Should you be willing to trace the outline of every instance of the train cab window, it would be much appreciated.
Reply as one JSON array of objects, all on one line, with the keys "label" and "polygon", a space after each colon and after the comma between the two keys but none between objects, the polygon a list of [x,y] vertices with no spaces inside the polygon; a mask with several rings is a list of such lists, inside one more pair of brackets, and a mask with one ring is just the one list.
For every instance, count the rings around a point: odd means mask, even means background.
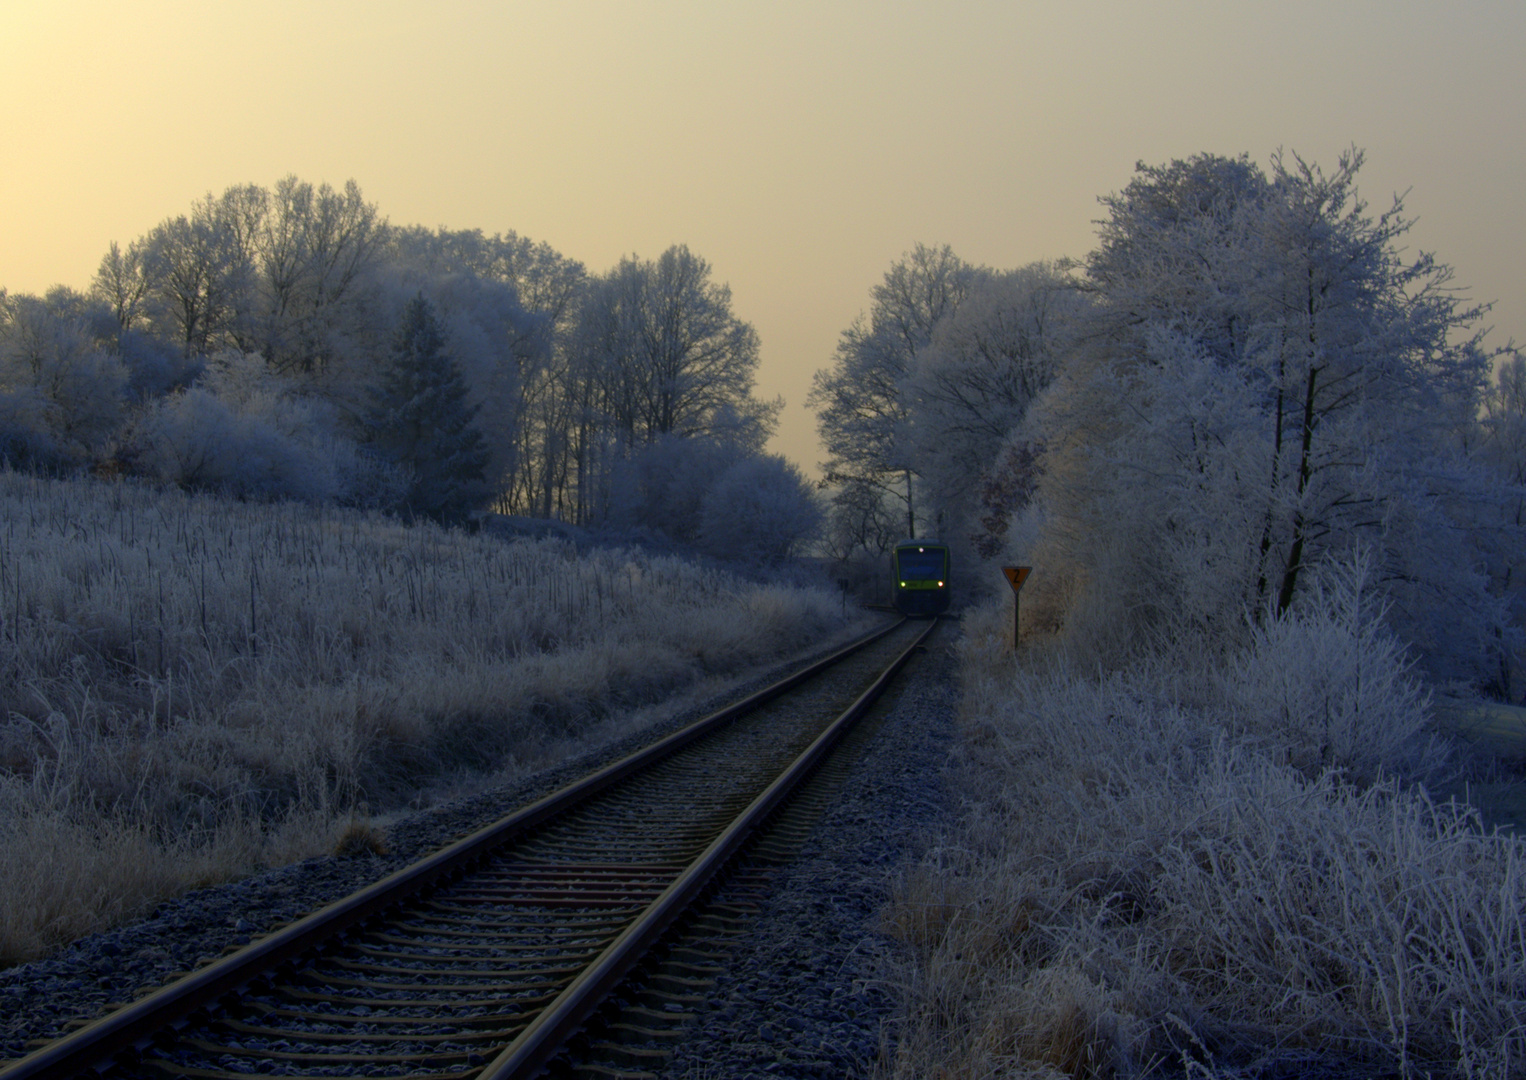
[{"label": "train cab window", "polygon": [[898,552],[899,560],[899,575],[902,580],[941,580],[945,575],[945,552],[940,548],[921,551],[903,548]]}]

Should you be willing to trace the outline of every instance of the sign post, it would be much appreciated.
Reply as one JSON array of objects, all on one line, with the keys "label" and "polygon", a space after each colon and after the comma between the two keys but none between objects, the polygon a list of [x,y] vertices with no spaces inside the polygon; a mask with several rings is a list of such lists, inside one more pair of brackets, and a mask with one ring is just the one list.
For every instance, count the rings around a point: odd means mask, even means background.
[{"label": "sign post", "polygon": [[1019,609],[1020,591],[1032,568],[1027,566],[1004,566],[1002,570],[1013,591],[1014,599],[1014,651],[1018,649],[1019,633]]}]

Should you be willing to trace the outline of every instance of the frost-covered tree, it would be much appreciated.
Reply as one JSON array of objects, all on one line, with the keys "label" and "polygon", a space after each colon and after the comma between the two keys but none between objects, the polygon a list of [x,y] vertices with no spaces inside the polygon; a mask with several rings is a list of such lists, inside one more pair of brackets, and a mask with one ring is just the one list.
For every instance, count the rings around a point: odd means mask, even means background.
[{"label": "frost-covered tree", "polygon": [[588,381],[583,376],[586,366],[576,362],[571,350],[587,273],[582,264],[514,232],[488,236],[478,230],[394,230],[394,248],[400,256],[439,275],[483,278],[511,289],[527,318],[514,321],[513,334],[507,344],[516,374],[511,462],[498,502],[517,512],[584,520],[575,478],[588,457]]},{"label": "frost-covered tree", "polygon": [[388,230],[387,249],[389,260],[444,278],[477,277],[511,286],[524,309],[543,317],[532,330],[539,334],[565,329],[574,316],[576,303],[587,274],[581,263],[563,256],[548,245],[511,232],[489,236],[478,230],[395,228]]},{"label": "frost-covered tree", "polygon": [[[584,266],[549,247],[512,232],[488,236],[480,230],[390,229],[387,256],[397,264],[406,265],[455,293],[457,282],[480,281],[511,297],[516,313],[493,321],[502,331],[491,336],[493,378],[484,398],[482,426],[498,425],[499,433],[487,433],[497,462],[489,467],[498,489],[497,504],[510,512],[579,519],[573,474],[582,452],[578,422],[581,385],[569,351],[586,276]],[[430,294],[443,311],[448,306],[437,289]]]},{"label": "frost-covered tree", "polygon": [[[873,306],[841,335],[832,366],[817,372],[808,403],[818,411],[818,429],[829,456],[824,468],[827,482],[837,487],[833,513],[850,515],[861,523],[881,516],[860,514],[863,495],[874,490],[900,506],[907,534],[916,535],[917,521],[914,485],[917,463],[909,428],[910,410],[902,392],[916,353],[927,345],[940,321],[954,314],[980,272],[957,257],[947,245],[935,249],[919,244],[891,267],[872,291]],[[894,539],[876,538],[875,543],[894,543]]]},{"label": "frost-covered tree", "polygon": [[348,181],[341,192],[324,183],[316,187],[289,174],[264,195],[250,224],[248,242],[252,255],[254,285],[249,301],[250,349],[260,352],[277,371],[310,376],[322,373],[342,347],[342,338],[354,333],[362,289],[379,264],[386,228],[374,205],[366,202],[355,180]]},{"label": "frost-covered tree", "polygon": [[647,449],[676,439],[705,439],[727,447],[744,446],[756,452],[771,433],[782,401],[763,401],[752,395],[759,350],[756,331],[732,313],[730,287],[713,282],[709,263],[680,245],[669,249],[653,262],[628,257],[607,274],[592,279],[580,297],[565,359],[555,374],[564,405],[555,421],[564,426],[547,434],[563,456],[563,479],[574,489],[574,519],[591,522],[622,513],[621,475],[642,468]]},{"label": "frost-covered tree", "polygon": [[1352,151],[1329,176],[1304,161],[1276,156],[1270,177],[1244,158],[1199,157],[1146,168],[1124,192],[1102,200],[1110,212],[1085,271],[1098,308],[1040,409],[1035,427],[1045,446],[1041,492],[1050,557],[1067,565],[1103,624],[1121,630],[1202,631],[1214,640],[1231,640],[1246,611],[1284,613],[1296,607],[1330,565],[1369,552],[1393,625],[1445,672],[1474,675],[1502,612],[1488,592],[1473,522],[1483,490],[1456,448],[1455,432],[1471,423],[1489,366],[1475,323],[1482,309],[1461,299],[1450,283],[1450,271],[1426,254],[1406,261],[1397,243],[1410,226],[1400,203],[1374,217],[1356,195],[1361,155]]},{"label": "frost-covered tree", "polygon": [[489,458],[479,431],[472,424],[477,408],[468,402],[468,389],[455,362],[447,350],[444,332],[432,305],[420,295],[407,305],[393,343],[391,359],[373,393],[367,426],[371,444],[384,459],[406,470],[412,479],[403,506],[405,512],[449,522],[462,520],[483,504],[488,494],[482,472]]},{"label": "frost-covered tree", "polygon": [[1088,310],[1087,300],[1063,270],[1041,262],[1015,271],[977,274],[962,305],[935,325],[929,341],[914,354],[903,392],[911,450],[926,491],[926,511],[942,521],[941,536],[952,542],[989,540],[993,531],[1000,534],[1013,507],[992,493],[1004,492],[1017,448],[1008,445],[1031,404],[1053,379],[1070,336],[1078,332]]},{"label": "frost-covered tree", "polygon": [[[1511,485],[1518,488],[1526,487],[1526,358],[1513,351],[1513,344],[1510,355],[1504,358],[1486,392],[1481,418],[1483,433],[1480,454]],[[1526,506],[1517,498],[1509,503],[1509,516],[1518,524],[1526,526]]]},{"label": "frost-covered tree", "polygon": [[879,486],[863,481],[849,479],[837,485],[830,496],[830,510],[823,531],[826,550],[836,560],[844,562],[861,555],[882,557],[901,537],[905,522],[887,500]]},{"label": "frost-covered tree", "polygon": [[[468,275],[436,277],[413,267],[392,266],[379,273],[375,290],[377,317],[384,310],[392,311],[393,326],[404,319],[412,300],[422,297],[430,306],[476,414],[472,426],[479,432],[487,455],[482,471],[489,495],[500,508],[524,503],[526,464],[519,458],[525,447],[518,434],[526,422],[527,385],[534,382],[546,360],[542,352],[518,347],[526,336],[536,338],[535,328],[543,321],[537,314],[525,311],[511,285],[492,279]],[[377,356],[390,353],[392,341],[375,345]]]},{"label": "frost-covered tree", "polygon": [[288,175],[270,189],[252,184],[231,185],[219,196],[208,194],[186,214],[169,218],[123,250],[114,242],[97,271],[92,292],[113,310],[122,334],[144,328],[175,343],[183,358],[202,357],[228,347],[261,354],[279,373],[321,376],[366,319],[365,287],[378,264],[387,227],[352,180],[339,192],[325,184],[317,187]]},{"label": "frost-covered tree", "polygon": [[145,246],[141,240],[130,243],[125,253],[114,240],[98,268],[92,284],[92,295],[107,305],[114,316],[120,333],[130,333],[143,316],[150,283],[145,276]]},{"label": "frost-covered tree", "polygon": [[234,342],[234,333],[241,308],[245,306],[250,273],[237,229],[210,195],[193,209],[193,213],[169,218],[150,231],[143,243],[143,275],[147,284],[147,309],[156,332],[175,342],[184,357],[201,356]]},{"label": "frost-covered tree", "polygon": [[596,380],[600,411],[617,438],[630,448],[666,435],[696,436],[710,433],[720,417],[744,412],[770,427],[780,404],[759,401],[751,396],[758,362],[758,337],[752,326],[733,315],[729,286],[712,282],[710,263],[678,244],[653,261],[626,257],[608,274],[591,282],[580,312],[577,345],[587,372]]}]

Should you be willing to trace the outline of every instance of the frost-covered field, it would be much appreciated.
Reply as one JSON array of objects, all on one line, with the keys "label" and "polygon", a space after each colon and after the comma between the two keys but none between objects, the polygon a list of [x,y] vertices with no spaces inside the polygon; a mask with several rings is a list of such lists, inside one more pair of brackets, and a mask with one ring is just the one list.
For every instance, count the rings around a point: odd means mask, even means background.
[{"label": "frost-covered field", "polygon": [[561,542],[502,540],[299,504],[245,504],[118,483],[46,480],[0,471],[0,962],[12,962],[135,913],[186,887],[327,850],[368,811],[402,806],[425,786],[477,771],[536,768],[574,746],[615,709],[646,703],[703,677],[738,671],[796,650],[842,625],[839,598],[821,591],[751,584],[679,560],[603,551],[581,556]]},{"label": "frost-covered field", "polygon": [[1336,605],[1326,614],[1287,618],[1257,632],[1250,649],[1215,671],[1151,661],[1106,676],[1039,655],[1014,664],[1002,618],[966,619],[963,731],[958,786],[966,805],[960,830],[941,839],[900,886],[888,927],[908,948],[902,979],[908,1003],[893,1075],[1053,1077],[1168,1075],[1239,1077],[1252,1075],[1502,1077],[1526,1070],[1526,840],[1487,830],[1470,807],[1430,800],[1416,777],[1437,777],[1438,748],[1426,735],[1429,699],[1411,680],[1391,638]]}]

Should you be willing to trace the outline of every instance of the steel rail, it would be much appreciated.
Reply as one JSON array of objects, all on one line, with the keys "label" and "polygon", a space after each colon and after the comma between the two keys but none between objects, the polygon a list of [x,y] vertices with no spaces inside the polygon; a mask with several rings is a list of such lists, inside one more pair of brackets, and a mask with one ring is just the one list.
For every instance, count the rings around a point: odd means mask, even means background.
[{"label": "steel rail", "polygon": [[832,722],[651,904],[478,1075],[475,1080],[529,1080],[548,1064],[660,937],[697,898],[752,834],[811,772],[853,723],[874,703],[939,622],[935,617],[924,630],[837,719]]},{"label": "steel rail", "polygon": [[584,777],[386,877],[239,949],[0,1068],[0,1080],[54,1080],[107,1071],[118,1054],[146,1049],[163,1030],[184,1025],[197,1011],[274,971],[298,961],[307,951],[443,880],[460,876],[473,864],[520,835],[733,720],[782,695],[900,627],[905,619],[865,635],[761,690]]}]

